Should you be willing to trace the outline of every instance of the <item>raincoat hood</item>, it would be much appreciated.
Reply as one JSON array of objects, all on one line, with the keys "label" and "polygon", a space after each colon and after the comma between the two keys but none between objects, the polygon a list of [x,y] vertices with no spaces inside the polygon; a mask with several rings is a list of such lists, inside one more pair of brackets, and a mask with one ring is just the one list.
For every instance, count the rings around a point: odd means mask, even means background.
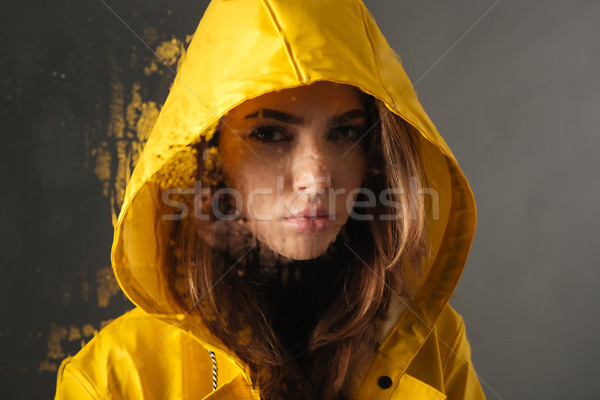
[{"label": "raincoat hood", "polygon": [[[400,368],[406,368],[427,337],[455,288],[465,264],[475,229],[475,206],[471,190],[455,158],[421,106],[397,55],[390,47],[362,2],[357,0],[309,0],[299,1],[277,0],[214,0],[208,7],[179,66],[175,81],[128,184],[122,209],[116,226],[112,254],[112,264],[120,286],[132,302],[149,313],[181,321],[187,316],[177,314],[167,294],[166,278],[161,269],[159,218],[160,192],[168,188],[194,188],[196,158],[190,146],[204,138],[210,139],[221,117],[246,100],[275,90],[326,81],[352,85],[384,102],[388,109],[404,119],[417,130],[428,187],[427,195],[435,205],[428,214],[429,256],[425,263],[425,277],[419,288],[411,311],[392,316],[381,349],[396,353]],[[210,347],[220,348],[207,333],[193,332],[195,336]]]}]

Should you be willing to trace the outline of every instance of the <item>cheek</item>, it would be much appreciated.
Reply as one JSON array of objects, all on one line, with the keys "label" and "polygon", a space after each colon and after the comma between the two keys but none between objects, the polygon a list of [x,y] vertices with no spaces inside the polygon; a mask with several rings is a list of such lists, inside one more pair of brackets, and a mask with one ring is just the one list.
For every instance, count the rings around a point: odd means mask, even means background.
[{"label": "cheek", "polygon": [[355,201],[358,195],[358,190],[362,187],[366,172],[366,157],[361,153],[344,158],[342,163],[338,167],[336,174],[338,179],[335,190],[343,190],[344,195],[335,197],[335,206],[340,215],[344,218],[349,216]]},{"label": "cheek", "polygon": [[362,152],[355,154],[350,154],[346,157],[343,160],[339,167],[338,173],[340,185],[348,191],[354,189],[361,187],[366,173],[366,157]]},{"label": "cheek", "polygon": [[279,169],[271,166],[267,163],[259,161],[250,163],[240,164],[241,167],[231,171],[231,175],[232,179],[227,183],[229,187],[237,191],[243,204],[242,210],[243,210],[242,216],[249,219],[271,219],[271,215],[276,208],[275,204],[277,192],[277,177]]}]

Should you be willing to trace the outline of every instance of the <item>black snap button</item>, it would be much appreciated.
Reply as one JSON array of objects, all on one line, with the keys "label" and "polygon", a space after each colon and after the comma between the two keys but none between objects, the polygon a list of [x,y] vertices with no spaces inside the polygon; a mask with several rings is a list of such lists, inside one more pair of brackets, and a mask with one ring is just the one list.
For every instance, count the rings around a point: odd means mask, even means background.
[{"label": "black snap button", "polygon": [[383,389],[387,389],[391,387],[393,382],[391,378],[387,376],[381,376],[378,380],[378,385]]}]

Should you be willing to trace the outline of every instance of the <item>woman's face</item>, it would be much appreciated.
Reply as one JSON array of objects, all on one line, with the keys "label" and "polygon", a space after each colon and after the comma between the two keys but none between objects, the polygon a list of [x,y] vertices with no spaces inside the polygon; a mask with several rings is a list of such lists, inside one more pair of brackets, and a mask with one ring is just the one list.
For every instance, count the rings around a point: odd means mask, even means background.
[{"label": "woman's face", "polygon": [[286,257],[299,260],[315,258],[323,254],[347,220],[356,196],[356,189],[360,188],[365,174],[366,158],[364,148],[358,140],[367,129],[367,113],[359,91],[351,86],[327,82],[319,82],[310,85],[268,93],[247,101],[232,110],[222,119],[219,145],[224,161],[223,170],[227,186],[241,194],[236,198],[243,201],[241,216],[247,220],[250,231],[276,252]]}]

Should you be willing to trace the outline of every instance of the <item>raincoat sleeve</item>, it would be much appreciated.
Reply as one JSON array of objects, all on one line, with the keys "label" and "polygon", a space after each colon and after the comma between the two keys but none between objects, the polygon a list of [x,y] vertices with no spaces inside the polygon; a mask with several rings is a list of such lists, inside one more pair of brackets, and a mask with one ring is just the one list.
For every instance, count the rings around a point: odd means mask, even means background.
[{"label": "raincoat sleeve", "polygon": [[463,320],[460,317],[457,335],[454,343],[449,352],[443,367],[443,371],[446,399],[453,400],[463,399],[468,400],[485,400],[484,394],[481,388],[479,380],[472,363],[471,358],[471,350],[467,338]]}]

